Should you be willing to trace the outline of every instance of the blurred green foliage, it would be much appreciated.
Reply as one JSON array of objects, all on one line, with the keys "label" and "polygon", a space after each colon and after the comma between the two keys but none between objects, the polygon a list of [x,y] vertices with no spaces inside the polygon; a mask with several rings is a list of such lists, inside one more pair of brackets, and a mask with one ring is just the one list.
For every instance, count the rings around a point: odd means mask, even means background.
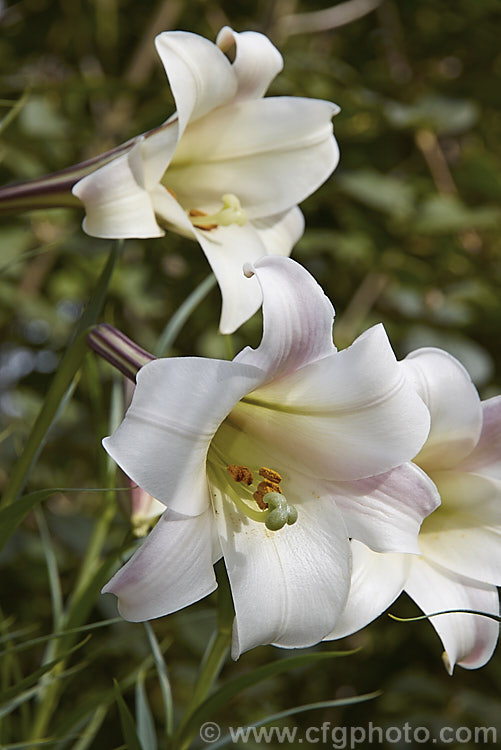
[{"label": "blurred green foliage", "polygon": [[[343,348],[372,323],[383,321],[399,357],[418,346],[437,345],[449,350],[468,367],[484,398],[498,393],[501,385],[501,237],[501,108],[501,5],[498,0],[386,0],[364,17],[337,28],[291,34],[285,17],[328,7],[328,2],[281,0],[268,2],[181,0],[24,0],[0,5],[0,63],[2,87],[0,106],[0,183],[36,177],[88,158],[162,122],[173,110],[172,98],[152,43],[154,33],[172,28],[191,30],[213,39],[222,25],[265,31],[279,45],[286,64],[269,93],[318,97],[336,101],[343,110],[334,120],[342,161],[329,182],[303,204],[308,229],[292,255],[314,274],[336,306],[335,340]],[[214,719],[237,726],[293,705],[383,689],[382,698],[360,705],[298,715],[297,725],[360,725],[495,726],[501,737],[501,666],[498,653],[480,673],[458,669],[451,680],[440,663],[440,642],[427,622],[397,623],[384,617],[341,645],[363,647],[356,655],[296,671],[249,690]],[[110,244],[83,235],[79,211],[52,210],[3,219],[0,229],[0,389],[1,487],[22,447],[83,307],[106,260]],[[170,234],[160,240],[128,241],[113,277],[102,319],[115,325],[146,349],[152,350],[168,319],[210,270],[199,247]],[[64,689],[47,730],[47,738],[79,733],[82,716],[95,717],[96,737],[88,747],[104,750],[124,746],[111,678],[122,680],[122,693],[133,710],[133,681],[151,652],[144,626],[121,623],[94,630],[91,639],[71,656]],[[99,440],[109,432],[109,413],[113,382],[120,384],[109,367],[89,354],[74,396],[51,431],[27,488],[108,486],[109,468]],[[0,556],[0,583],[3,632],[22,631],[15,643],[52,632],[53,605],[39,520],[30,515]],[[103,511],[103,495],[80,492],[54,494],[43,510],[60,576],[63,599],[72,594],[94,521]],[[215,622],[210,598],[179,614],[152,623],[163,649],[173,685],[176,712],[188,700],[200,658]],[[218,334],[219,292],[215,288],[193,314],[175,343],[174,353],[227,357],[226,345]],[[44,644],[4,657],[0,675],[4,688],[39,669]],[[25,740],[32,706],[27,702],[4,719],[0,745]],[[225,674],[235,676],[287,653],[264,646],[227,665]],[[119,493],[116,518],[105,544],[108,552],[119,550],[128,530],[125,493]],[[156,726],[161,726],[162,700],[158,679],[149,662],[144,683]],[[116,615],[114,598],[96,595],[88,614],[88,623]],[[260,339],[259,314],[232,337],[235,351]],[[404,599],[392,608],[402,616],[416,613]],[[47,743],[51,747],[78,747],[76,736],[65,744]]]}]

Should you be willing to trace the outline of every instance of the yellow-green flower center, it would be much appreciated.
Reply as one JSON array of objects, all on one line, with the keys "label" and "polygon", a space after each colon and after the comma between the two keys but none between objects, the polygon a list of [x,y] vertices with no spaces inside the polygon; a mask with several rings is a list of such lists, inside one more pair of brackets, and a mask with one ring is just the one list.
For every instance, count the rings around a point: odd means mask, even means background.
[{"label": "yellow-green flower center", "polygon": [[187,213],[192,224],[196,227],[207,231],[223,226],[227,226],[234,224],[241,226],[245,225],[247,221],[247,216],[241,206],[239,199],[233,194],[226,194],[222,196],[222,207],[219,211],[209,214],[198,209],[192,209]]},{"label": "yellow-green flower center", "polygon": [[[287,525],[292,525],[297,521],[298,513],[294,506],[289,504],[280,486],[282,479],[281,475],[275,470],[263,466],[254,472],[246,465],[227,464],[217,449],[213,445],[209,462],[209,473],[220,488],[224,487],[224,495],[233,502],[238,510],[253,521],[264,523],[267,528],[272,531],[277,531]],[[261,480],[255,479],[256,474]]]}]

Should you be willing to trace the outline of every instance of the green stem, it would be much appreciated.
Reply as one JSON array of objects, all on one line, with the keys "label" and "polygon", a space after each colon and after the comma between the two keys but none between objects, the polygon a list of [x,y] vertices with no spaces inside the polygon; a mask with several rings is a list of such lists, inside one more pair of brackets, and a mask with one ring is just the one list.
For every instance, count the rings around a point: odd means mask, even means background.
[{"label": "green stem", "polygon": [[214,275],[210,273],[194,290],[185,300],[178,309],[172,316],[161,334],[154,352],[157,357],[165,356],[173,344],[179,333],[192,313],[201,302],[216,285],[216,279]]},{"label": "green stem", "polygon": [[221,670],[230,648],[231,643],[234,612],[230,586],[224,564],[221,560],[216,567],[216,571],[218,583],[218,600],[217,629],[208,646],[201,665],[197,682],[191,699],[186,708],[183,718],[173,739],[172,746],[175,750],[186,750],[198,728],[190,726],[190,720],[195,711],[203,702],[209,693]]}]

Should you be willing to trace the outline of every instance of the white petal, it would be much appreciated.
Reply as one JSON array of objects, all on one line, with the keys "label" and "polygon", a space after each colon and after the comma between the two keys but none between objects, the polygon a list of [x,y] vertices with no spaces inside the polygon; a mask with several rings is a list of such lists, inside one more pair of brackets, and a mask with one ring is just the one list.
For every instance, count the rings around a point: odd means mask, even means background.
[{"label": "white petal", "polygon": [[462,462],[460,467],[462,471],[469,471],[484,474],[501,480],[501,395],[482,402],[483,416],[482,430],[479,441],[471,454]]},{"label": "white petal", "polygon": [[305,225],[304,216],[299,208],[295,207],[289,211],[262,219],[255,220],[253,224],[259,235],[266,249],[266,253],[270,255],[278,255],[289,256],[294,246],[303,234]]},{"label": "white petal", "polygon": [[247,273],[254,271],[263,293],[263,337],[260,345],[255,351],[247,347],[236,357],[235,361],[255,365],[266,371],[269,380],[280,377],[318,359],[325,357],[335,351],[332,339],[333,307],[321,288],[310,274],[299,264],[288,258],[270,256],[262,259],[252,269],[248,269]]},{"label": "white petal", "polygon": [[83,202],[86,212],[86,216],[83,223],[83,229],[89,235],[102,238],[143,238],[164,236],[164,232],[157,223],[150,196],[148,192],[141,183],[141,142],[139,141],[130,152],[115,159],[76,183],[71,192]]},{"label": "white petal", "polygon": [[182,205],[187,209],[196,208],[211,212],[220,204],[221,196],[227,193],[236,194],[249,219],[264,217],[288,210],[314,192],[330,175],[339,161],[338,147],[333,135],[331,119],[337,110],[327,101],[294,97],[279,97],[244,101],[219,108],[196,122],[190,124],[183,135],[165,178],[165,184],[174,191]]},{"label": "white petal", "polygon": [[225,334],[234,332],[260,308],[263,299],[261,289],[256,278],[245,278],[242,268],[246,262],[252,263],[260,258],[267,252],[259,234],[250,222],[244,226],[231,225],[206,232],[195,230],[196,236],[206,256],[217,279],[222,294],[222,310],[220,324],[220,331]]},{"label": "white petal", "polygon": [[174,195],[167,190],[163,185],[159,184],[151,189],[150,196],[155,213],[163,225],[168,229],[191,239],[198,239],[197,232],[191,223],[187,214],[178,202]]},{"label": "white petal", "polygon": [[120,614],[127,620],[135,622],[143,621],[172,613],[197,601],[212,592],[217,587],[212,564],[212,511],[208,510],[197,517],[184,517],[167,509],[142,545],[133,556],[113,577],[103,589],[101,593],[112,593],[117,596]]},{"label": "white petal", "polygon": [[237,99],[254,98],[259,98],[263,96],[271,82],[283,67],[283,59],[279,52],[265,35],[254,32],[246,32],[238,33],[227,26],[220,30],[216,42],[220,49],[225,53],[234,43],[236,47],[236,56],[232,66],[238,81],[238,90]]},{"label": "white petal", "polygon": [[[299,516],[296,523],[275,532],[267,530],[264,525],[245,518],[237,511],[231,501],[224,500],[215,489],[216,521],[232,590],[236,614],[232,654],[235,659],[243,652],[261,644],[272,644],[290,648],[310,646],[320,641],[333,627],[345,603],[348,592],[350,576],[350,548],[342,518],[330,498],[305,500],[300,497],[297,506]],[[288,500],[295,503],[295,498],[288,495]]]},{"label": "white petal", "polygon": [[419,553],[418,534],[423,518],[429,515],[440,503],[440,497],[435,485],[425,473],[412,463],[408,462],[384,474],[346,483],[337,482],[332,484],[332,491],[346,523],[350,537],[357,539],[378,552],[392,552]]},{"label": "white petal", "polygon": [[[429,562],[422,558],[413,559],[411,574],[404,589],[426,615],[447,610],[468,609],[497,615],[499,611],[498,593],[496,588],[457,575]],[[470,670],[483,666],[490,658],[497,642],[499,625],[491,619],[476,615],[460,613],[436,616],[429,619],[441,639],[446,653],[446,664],[451,674],[456,663]]]},{"label": "white petal", "polygon": [[[383,327],[379,325],[366,332],[347,349],[327,355],[327,304],[322,318],[314,309],[311,294],[297,292],[296,309],[289,313],[286,308],[294,305],[294,295],[276,279],[272,315],[266,318],[267,293],[264,289],[265,333],[262,344],[254,353],[245,350],[236,360],[265,368],[267,359],[278,373],[290,372],[245,397],[232,412],[232,421],[264,443],[277,464],[292,465],[309,476],[340,481],[348,481],[382,473],[411,459],[423,445],[429,429],[429,412],[397,364]],[[267,264],[285,263],[288,259],[268,258],[258,264],[258,277]],[[301,367],[301,363],[323,355],[324,358]],[[280,315],[282,295],[284,295],[284,314]]]},{"label": "white petal", "polygon": [[420,536],[419,543],[423,555],[447,568],[465,576],[496,585],[501,585],[501,481],[488,477],[454,471],[433,472],[433,477],[442,498],[442,506],[424,522]]},{"label": "white petal", "polygon": [[324,640],[332,640],[342,638],[361,629],[370,623],[390,606],[403,590],[410,568],[412,556],[392,553],[378,553],[371,550],[365,545],[353,540],[351,544],[352,548],[352,576],[349,596],[345,608],[334,629]]},{"label": "white petal", "polygon": [[435,469],[452,467],[458,463],[473,450],[480,436],[482,417],[480,399],[468,373],[459,361],[443,350],[432,348],[423,348],[409,354],[401,364],[403,370],[412,381],[430,410],[431,418],[430,434],[422,451],[415,459],[428,473]]},{"label": "white petal", "polygon": [[233,362],[185,357],[156,360],[143,367],[139,372],[131,405],[122,423],[112,436],[103,441],[103,446],[129,477],[150,494],[173,510],[186,515],[198,515],[206,509],[208,502],[208,492],[205,467],[206,456],[209,444],[220,423],[239,399],[263,376],[256,368],[238,365]]},{"label": "white petal", "polygon": [[175,101],[180,128],[179,138],[189,122],[202,117],[211,110],[233,99],[237,91],[237,78],[228,60],[218,47],[206,39],[193,33],[181,31],[159,33],[155,40],[156,47],[165,69]]},{"label": "white petal", "polygon": [[145,134],[141,142],[140,149],[142,176],[142,183],[149,191],[153,190],[162,178],[175,152],[177,146],[179,122],[176,115],[174,116],[165,123],[159,127]]}]

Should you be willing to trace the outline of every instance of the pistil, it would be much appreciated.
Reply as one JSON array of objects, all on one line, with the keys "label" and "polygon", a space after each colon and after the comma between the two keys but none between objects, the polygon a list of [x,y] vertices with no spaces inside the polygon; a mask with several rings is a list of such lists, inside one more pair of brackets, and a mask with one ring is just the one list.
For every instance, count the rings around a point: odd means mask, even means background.
[{"label": "pistil", "polygon": [[208,231],[223,226],[227,226],[234,224],[241,226],[245,225],[247,221],[247,216],[241,206],[239,199],[233,194],[226,194],[222,196],[223,207],[218,211],[212,214],[208,214],[198,209],[192,209],[187,213],[192,224],[197,228]]}]

